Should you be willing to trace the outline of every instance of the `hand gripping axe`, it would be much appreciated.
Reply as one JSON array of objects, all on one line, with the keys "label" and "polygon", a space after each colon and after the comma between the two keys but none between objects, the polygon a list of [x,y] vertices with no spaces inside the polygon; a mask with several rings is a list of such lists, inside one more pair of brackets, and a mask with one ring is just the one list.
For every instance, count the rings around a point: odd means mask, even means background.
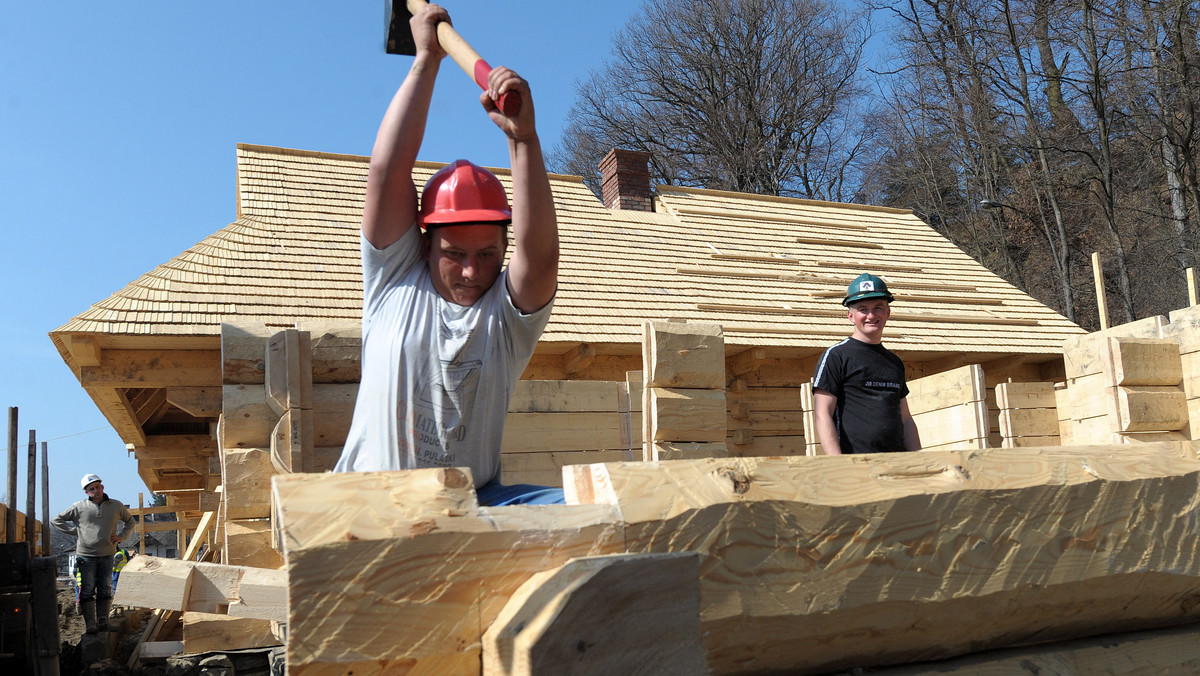
[{"label": "hand gripping axe", "polygon": [[[385,23],[387,27],[385,49],[388,54],[416,55],[416,48],[409,21],[413,14],[429,3],[424,0],[385,0]],[[448,55],[483,89],[487,90],[487,79],[492,67],[446,22],[441,22],[437,28],[439,42]],[[514,116],[519,112],[521,103],[520,93],[513,91],[502,94],[496,105],[507,116]]]}]

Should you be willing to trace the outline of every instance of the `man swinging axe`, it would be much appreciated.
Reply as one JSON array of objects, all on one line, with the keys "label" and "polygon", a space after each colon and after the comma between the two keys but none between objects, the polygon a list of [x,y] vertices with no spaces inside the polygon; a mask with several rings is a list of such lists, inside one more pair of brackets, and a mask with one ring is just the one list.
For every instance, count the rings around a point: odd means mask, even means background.
[{"label": "man swinging axe", "polygon": [[[369,471],[438,467],[469,467],[482,505],[562,503],[562,489],[499,485],[502,434],[512,392],[548,320],[557,286],[559,247],[554,205],[534,118],[534,107],[528,83],[505,66],[489,70],[480,104],[507,141],[512,171],[512,204],[496,175],[463,159],[437,172],[424,187],[419,203],[412,173],[424,133],[437,72],[446,51],[439,39],[439,25],[450,22],[446,10],[433,4],[417,7],[409,23],[415,47],[412,66],[382,119],[370,160],[361,233],[363,273],[363,376],[347,441],[334,471]],[[495,102],[511,92],[522,100],[513,112],[504,112]],[[504,268],[511,224],[513,240],[508,266]]]}]

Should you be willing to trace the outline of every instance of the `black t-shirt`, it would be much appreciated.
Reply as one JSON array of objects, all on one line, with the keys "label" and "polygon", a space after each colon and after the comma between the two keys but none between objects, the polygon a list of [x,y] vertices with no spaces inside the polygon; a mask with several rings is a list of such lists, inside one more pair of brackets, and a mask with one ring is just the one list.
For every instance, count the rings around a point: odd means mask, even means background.
[{"label": "black t-shirt", "polygon": [[818,364],[813,386],[832,394],[837,401],[834,417],[842,453],[905,452],[903,424],[900,413],[900,402],[908,393],[903,362],[899,357],[881,345],[865,343],[853,338],[847,338],[825,351]]}]

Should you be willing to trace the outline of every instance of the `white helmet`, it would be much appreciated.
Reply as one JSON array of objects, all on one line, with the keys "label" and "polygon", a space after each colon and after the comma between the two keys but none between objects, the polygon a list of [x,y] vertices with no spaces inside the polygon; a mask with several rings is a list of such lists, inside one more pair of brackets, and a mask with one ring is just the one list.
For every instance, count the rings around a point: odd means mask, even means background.
[{"label": "white helmet", "polygon": [[83,476],[80,482],[81,484],[81,488],[85,489],[90,483],[97,482],[101,481],[101,478],[97,475],[93,473],[90,473]]}]

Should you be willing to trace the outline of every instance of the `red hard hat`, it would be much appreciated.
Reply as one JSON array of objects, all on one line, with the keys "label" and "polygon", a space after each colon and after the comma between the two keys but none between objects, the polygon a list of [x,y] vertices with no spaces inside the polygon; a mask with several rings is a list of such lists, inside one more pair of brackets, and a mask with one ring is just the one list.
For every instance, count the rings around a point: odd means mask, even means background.
[{"label": "red hard hat", "polygon": [[430,178],[423,190],[420,209],[417,218],[419,224],[424,228],[466,223],[491,223],[503,225],[511,222],[512,215],[504,188],[497,177],[489,171],[466,160],[457,160],[440,170]]}]

